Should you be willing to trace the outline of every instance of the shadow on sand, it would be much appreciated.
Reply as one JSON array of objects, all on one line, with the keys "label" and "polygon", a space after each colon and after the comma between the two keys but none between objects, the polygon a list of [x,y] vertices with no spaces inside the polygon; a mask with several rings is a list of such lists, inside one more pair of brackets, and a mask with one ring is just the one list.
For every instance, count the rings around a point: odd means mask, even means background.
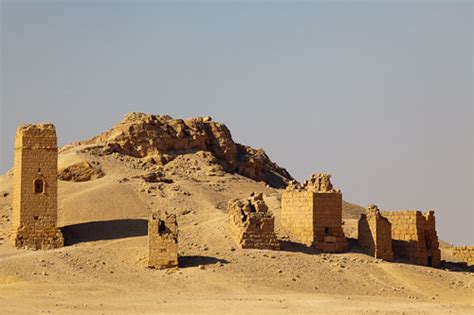
[{"label": "shadow on sand", "polygon": [[[325,253],[313,247],[307,246],[303,244],[286,240],[281,240],[280,243],[282,251],[293,252],[297,252],[306,254],[310,255],[320,254]],[[347,238],[349,245],[347,249],[340,253],[355,253],[366,254],[362,248],[357,245],[357,240],[351,238]],[[336,252],[332,254],[337,254]]]},{"label": "shadow on sand", "polygon": [[228,262],[227,260],[223,259],[219,259],[214,257],[206,256],[180,256],[179,259],[179,267],[182,268],[195,267],[201,265],[209,265],[218,263],[227,264]]},{"label": "shadow on sand", "polygon": [[121,220],[101,221],[83,223],[61,227],[61,230],[64,236],[65,241],[65,245],[73,245],[77,243],[104,240],[108,240],[148,235],[148,224],[147,220],[141,219],[125,219]]}]

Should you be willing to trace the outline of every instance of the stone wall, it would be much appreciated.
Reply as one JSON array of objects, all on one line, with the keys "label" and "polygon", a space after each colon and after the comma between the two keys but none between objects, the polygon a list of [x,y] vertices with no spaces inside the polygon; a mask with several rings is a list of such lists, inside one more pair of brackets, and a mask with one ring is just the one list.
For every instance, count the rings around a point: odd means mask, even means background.
[{"label": "stone wall", "polygon": [[433,266],[439,266],[440,262],[440,254],[438,238],[436,232],[434,212],[432,211],[422,213],[421,211],[411,211],[396,211],[395,212],[385,211],[381,214],[388,219],[392,225],[392,245],[394,254],[399,257],[413,264]]},{"label": "stone wall", "polygon": [[282,194],[281,202],[282,204],[281,217],[280,221],[283,228],[284,228],[291,240],[310,246],[314,244],[313,210],[313,195],[314,193],[306,191],[292,191],[287,189]]},{"label": "stone wall", "polygon": [[161,269],[165,268],[178,267],[178,227],[176,217],[175,215],[169,214],[163,211],[159,211],[152,214],[148,223],[148,239],[149,253],[148,266],[151,268]]},{"label": "stone wall", "polygon": [[242,200],[238,200],[229,203],[228,210],[230,228],[238,245],[242,248],[268,249],[277,250],[281,248],[274,231],[274,218],[271,212],[270,213],[263,199],[263,195],[261,194],[252,193],[249,199]]},{"label": "stone wall", "polygon": [[365,249],[369,255],[388,261],[392,261],[393,259],[392,241],[391,234],[391,225],[389,221],[381,215],[377,205],[370,205],[367,209],[365,214],[362,214],[358,222],[358,244]]},{"label": "stone wall", "polygon": [[57,227],[57,164],[58,154],[56,132],[54,125],[50,124],[39,124],[35,125],[19,125],[16,134],[13,175],[12,217],[13,238],[16,246],[33,249],[46,249],[62,247],[64,243],[63,235]]},{"label": "stone wall", "polygon": [[469,265],[474,265],[474,246],[455,246],[457,247],[453,247],[453,257],[457,260],[462,262],[466,262]]},{"label": "stone wall", "polygon": [[323,251],[332,252],[339,252],[347,249],[348,244],[343,232],[342,225],[342,193],[331,186],[329,174],[315,174],[301,186],[295,182],[291,182],[282,195],[281,225],[292,241],[300,242],[309,246],[313,246]]}]

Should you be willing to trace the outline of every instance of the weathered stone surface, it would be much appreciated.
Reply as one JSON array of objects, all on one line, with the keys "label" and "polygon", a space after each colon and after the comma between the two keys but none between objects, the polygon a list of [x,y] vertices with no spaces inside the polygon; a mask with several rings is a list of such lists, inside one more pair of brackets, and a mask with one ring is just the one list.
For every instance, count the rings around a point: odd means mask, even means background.
[{"label": "weathered stone surface", "polygon": [[278,241],[274,232],[274,218],[264,201],[262,194],[252,193],[249,199],[237,200],[233,202],[229,202],[228,210],[230,226],[236,240],[237,244],[243,248],[270,249],[276,250],[280,249],[279,241]]},{"label": "weathered stone surface", "polygon": [[474,246],[455,246],[457,247],[453,247],[453,255],[456,260],[467,263],[469,265],[474,265]]},{"label": "weathered stone surface", "polygon": [[148,239],[149,253],[148,266],[151,268],[161,269],[174,267],[178,267],[178,227],[176,217],[174,214],[169,214],[163,211],[159,211],[152,214],[148,223]]},{"label": "weathered stone surface", "polygon": [[281,224],[288,234],[291,240],[315,247],[323,251],[332,252],[341,252],[348,248],[348,244],[343,232],[342,225],[342,193],[338,190],[334,189],[330,181],[330,175],[326,174],[314,174],[311,178],[302,185],[292,181],[282,195]]},{"label": "weathered stone surface", "polygon": [[331,181],[330,182],[331,174],[320,173],[318,174],[313,174],[303,185],[303,189],[314,192],[337,192],[333,187]]},{"label": "weathered stone surface", "polygon": [[384,218],[376,205],[370,205],[366,210],[366,214],[361,214],[358,224],[358,244],[365,249],[369,255],[388,261],[393,261],[393,255],[391,233],[391,225],[388,219]]},{"label": "weathered stone surface", "polygon": [[439,244],[436,229],[434,211],[423,212],[417,211],[404,210],[405,211],[384,211],[380,213],[388,219],[392,226],[392,247],[395,255],[411,263],[421,265],[436,266],[440,266],[440,255]]},{"label": "weathered stone surface", "polygon": [[92,164],[86,161],[82,161],[59,170],[58,179],[64,181],[82,182],[97,179],[106,175],[98,165]]},{"label": "weathered stone surface", "polygon": [[288,172],[271,161],[262,149],[257,150],[234,142],[230,132],[225,125],[214,121],[210,117],[192,118],[187,120],[175,119],[168,116],[151,115],[133,112],[126,115],[124,119],[109,130],[89,140],[67,146],[62,150],[67,151],[69,147],[77,145],[87,145],[92,150],[99,154],[110,154],[116,152],[121,154],[139,158],[153,159],[154,163],[165,165],[180,155],[193,152],[206,151],[211,153],[226,172],[235,172],[252,179],[265,182],[274,187],[286,187],[288,181],[292,179]]},{"label": "weathered stone surface", "polygon": [[49,249],[63,246],[64,240],[61,232],[57,227],[57,165],[58,155],[56,133],[54,125],[50,124],[37,124],[35,125],[20,125],[17,130],[16,135],[13,176],[12,215],[12,236],[16,246],[31,249]]}]

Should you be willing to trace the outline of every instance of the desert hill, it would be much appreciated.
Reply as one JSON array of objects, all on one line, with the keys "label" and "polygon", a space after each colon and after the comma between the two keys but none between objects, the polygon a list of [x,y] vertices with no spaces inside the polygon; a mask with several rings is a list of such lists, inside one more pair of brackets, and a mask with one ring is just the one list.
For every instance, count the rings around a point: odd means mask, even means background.
[{"label": "desert hill", "polygon": [[209,158],[207,162],[220,166],[218,170],[232,173],[236,173],[257,181],[264,181],[272,187],[283,188],[292,178],[288,172],[271,161],[262,149],[257,150],[234,142],[228,128],[223,124],[214,121],[209,117],[193,118],[185,120],[181,119],[174,119],[168,116],[151,115],[133,112],[126,115],[122,121],[117,124],[111,129],[89,140],[79,142],[63,148],[62,152],[73,150],[79,146],[88,146],[81,151],[90,151],[97,155],[107,155],[115,153],[130,157],[143,158],[146,162],[163,166],[184,154],[202,151],[209,152],[213,159]]},{"label": "desert hill", "polygon": [[[11,214],[11,172],[0,177],[0,308],[4,313],[160,313],[339,313],[421,313],[425,314],[468,313],[473,312],[472,287],[473,272],[448,267],[437,269],[405,264],[384,262],[365,255],[355,248],[345,254],[322,254],[310,249],[285,242],[281,251],[257,250],[243,250],[236,247],[227,227],[226,207],[229,200],[246,197],[253,191],[263,192],[268,206],[275,216],[278,237],[285,238],[279,227],[281,188],[292,178],[289,173],[272,162],[264,152],[235,143],[226,127],[207,118],[176,120],[169,117],[132,113],[110,130],[89,140],[74,143],[61,148],[59,156],[59,224],[62,228],[67,244],[64,248],[48,251],[29,251],[16,249],[8,242]],[[179,232],[180,269],[163,271],[146,269],[146,218],[157,208],[177,214]],[[363,208],[347,202],[344,206],[345,233],[356,237],[356,221]],[[337,174],[333,180],[337,187]]]}]

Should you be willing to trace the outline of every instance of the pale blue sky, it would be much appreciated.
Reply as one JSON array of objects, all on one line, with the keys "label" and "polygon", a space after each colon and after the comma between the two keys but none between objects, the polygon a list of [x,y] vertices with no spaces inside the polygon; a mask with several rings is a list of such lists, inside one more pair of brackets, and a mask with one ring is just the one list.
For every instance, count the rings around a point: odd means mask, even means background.
[{"label": "pale blue sky", "polygon": [[256,147],[263,147],[271,158],[301,181],[315,172],[332,172],[334,184],[342,189],[346,199],[364,205],[375,203],[383,209],[436,209],[439,236],[454,243],[473,243],[473,80],[473,6],[471,1],[431,2],[308,2],[304,3],[247,1],[227,3],[218,2],[102,1],[2,1],[1,24],[1,137],[0,169],[2,173],[12,166],[14,132],[18,123],[50,121],[56,124],[61,144],[90,137],[109,128],[128,111],[140,111],[183,118],[208,115],[228,125],[236,141]]}]

